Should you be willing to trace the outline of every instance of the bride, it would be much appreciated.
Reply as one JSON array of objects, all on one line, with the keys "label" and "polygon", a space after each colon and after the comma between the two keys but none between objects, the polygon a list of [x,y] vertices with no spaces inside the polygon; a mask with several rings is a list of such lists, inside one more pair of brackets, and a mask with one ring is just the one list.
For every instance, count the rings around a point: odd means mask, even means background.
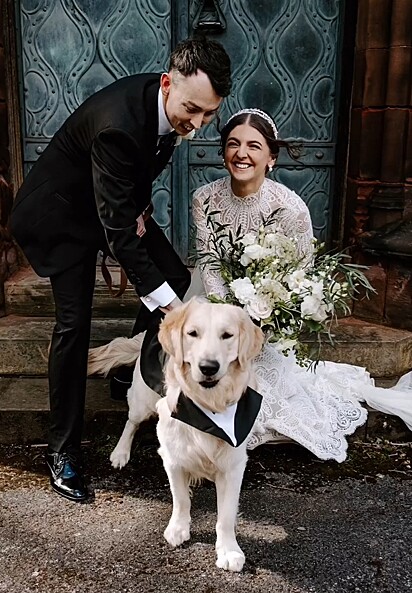
[{"label": "bride", "polygon": [[[315,371],[302,368],[291,355],[286,357],[276,349],[274,344],[266,343],[261,353],[255,360],[260,392],[263,397],[263,403],[247,447],[252,448],[266,442],[283,441],[285,436],[301,444],[321,459],[334,459],[341,463],[346,457],[347,437],[366,421],[367,411],[359,402],[365,401],[374,408],[388,413],[399,414],[412,430],[412,373],[403,377],[396,387],[389,390],[375,387],[373,380],[365,369],[350,365],[328,362],[319,363]],[[277,227],[286,235],[296,238],[299,255],[309,261],[313,252],[313,238],[310,214],[303,200],[286,186],[266,178],[266,174],[274,168],[280,147],[284,146],[293,158],[293,147],[280,139],[274,122],[266,113],[256,109],[244,109],[232,116],[221,131],[224,164],[230,175],[200,187],[194,194],[192,212],[197,232],[197,253],[207,253],[212,243],[211,231],[207,224],[207,212],[213,211],[216,222],[228,225],[233,229],[241,228],[242,234],[257,232],[263,221],[274,215]],[[208,265],[204,259],[199,268],[204,292],[224,297],[227,293],[227,288],[215,265]],[[199,286],[194,290],[199,293]]]},{"label": "bride", "polygon": [[[255,360],[259,391],[263,397],[261,408],[248,442],[248,448],[252,449],[266,442],[283,442],[291,439],[307,448],[322,460],[334,459],[339,462],[345,461],[348,444],[346,438],[367,420],[367,412],[360,401],[383,412],[400,416],[412,431],[412,371],[403,377],[393,389],[376,388],[366,369],[341,363],[321,362],[312,370],[301,367],[292,355],[286,356],[277,350],[274,344],[267,342],[261,353]],[[213,238],[207,223],[207,212],[213,211],[215,220],[234,229],[240,227],[243,234],[257,231],[263,222],[273,218],[281,232],[296,239],[299,256],[309,262],[313,256],[312,226],[308,208],[300,197],[284,185],[266,178],[266,173],[274,168],[280,147],[285,147],[292,158],[296,155],[293,146],[280,139],[274,122],[266,113],[257,109],[243,109],[230,118],[221,132],[224,163],[229,175],[201,187],[194,194],[192,212],[197,234],[197,250],[200,254],[208,252]],[[140,334],[131,339],[118,338],[108,345],[89,351],[89,372],[107,372],[114,366],[133,363],[139,355],[142,338]],[[223,296],[227,295],[227,288],[216,267],[200,260],[201,264],[196,268],[190,293]],[[98,352],[99,365],[94,360],[93,351]],[[100,363],[106,357],[105,369]]]}]

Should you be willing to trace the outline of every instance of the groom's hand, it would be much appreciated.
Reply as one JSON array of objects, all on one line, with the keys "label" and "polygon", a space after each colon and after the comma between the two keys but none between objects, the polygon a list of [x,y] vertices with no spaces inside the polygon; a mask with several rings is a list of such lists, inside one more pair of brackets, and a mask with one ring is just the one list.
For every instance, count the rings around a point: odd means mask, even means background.
[{"label": "groom's hand", "polygon": [[166,313],[183,304],[181,300],[177,297],[175,297],[169,304],[163,307],[159,307],[159,308],[162,312]]},{"label": "groom's hand", "polygon": [[136,234],[141,237],[145,234],[146,231],[144,219],[144,215],[142,214],[136,219],[137,225]]}]

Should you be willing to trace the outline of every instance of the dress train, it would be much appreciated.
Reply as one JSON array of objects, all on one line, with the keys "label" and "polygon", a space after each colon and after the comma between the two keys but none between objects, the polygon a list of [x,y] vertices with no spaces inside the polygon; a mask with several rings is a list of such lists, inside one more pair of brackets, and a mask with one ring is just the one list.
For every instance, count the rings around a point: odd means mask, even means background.
[{"label": "dress train", "polygon": [[[261,409],[248,442],[248,448],[252,449],[264,443],[275,442],[284,442],[290,439],[302,445],[323,460],[333,459],[342,463],[346,458],[348,444],[346,437],[354,433],[357,428],[367,421],[367,409],[360,404],[365,403],[373,409],[392,415],[399,416],[412,431],[412,371],[403,376],[394,387],[386,388],[376,387],[367,370],[358,366],[321,360],[314,369],[307,369],[300,366],[293,355],[287,357],[277,351],[275,345],[267,343],[261,353],[255,360],[255,364],[258,381],[258,390],[263,397]],[[192,283],[186,296],[185,301],[194,296],[206,296],[199,269],[195,268],[192,277]]]}]

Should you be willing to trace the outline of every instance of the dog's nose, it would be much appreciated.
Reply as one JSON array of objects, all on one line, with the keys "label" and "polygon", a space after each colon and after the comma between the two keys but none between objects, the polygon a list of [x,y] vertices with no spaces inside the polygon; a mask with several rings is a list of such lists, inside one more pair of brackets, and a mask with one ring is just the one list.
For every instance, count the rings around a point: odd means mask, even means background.
[{"label": "dog's nose", "polygon": [[215,375],[218,371],[220,367],[218,361],[214,360],[204,360],[199,363],[199,368],[203,375],[209,377]]}]

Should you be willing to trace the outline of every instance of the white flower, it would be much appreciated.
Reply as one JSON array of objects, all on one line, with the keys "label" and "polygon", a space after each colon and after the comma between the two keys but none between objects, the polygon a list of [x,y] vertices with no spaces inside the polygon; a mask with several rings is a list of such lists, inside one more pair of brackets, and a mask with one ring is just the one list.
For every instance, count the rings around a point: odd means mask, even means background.
[{"label": "white flower", "polygon": [[322,280],[319,280],[321,281],[311,283],[311,294],[316,297],[316,298],[321,300],[322,299],[324,295],[323,293],[324,289],[324,285]]},{"label": "white flower", "polygon": [[257,320],[263,319],[267,319],[271,315],[272,309],[266,299],[263,297],[256,296],[256,297],[250,300],[246,305],[246,309],[249,315],[253,318]]},{"label": "white flower", "polygon": [[327,309],[326,305],[319,299],[312,295],[308,295],[303,298],[301,305],[301,313],[302,317],[308,318],[321,322],[325,320],[328,316]]},{"label": "white flower", "polygon": [[252,259],[247,255],[243,253],[239,260],[241,265],[245,267],[247,267],[252,261]]},{"label": "white flower", "polygon": [[256,293],[255,289],[252,283],[249,278],[240,278],[232,281],[229,285],[235,296],[238,301],[242,304],[248,304],[251,299],[253,299]]},{"label": "white flower", "polygon": [[268,250],[257,244],[250,244],[245,247],[244,251],[244,255],[248,256],[251,260],[257,260],[262,259],[268,255]]},{"label": "white flower", "polygon": [[260,282],[262,289],[265,293],[269,293],[271,298],[276,301],[289,301],[290,295],[284,286],[280,282],[275,279],[268,277],[264,277]]},{"label": "white flower", "polygon": [[304,270],[302,269],[298,269],[293,272],[289,275],[288,275],[286,279],[288,286],[290,290],[300,289],[301,286],[306,278],[306,275]]},{"label": "white flower", "polygon": [[341,284],[333,280],[329,282],[328,287],[329,292],[331,297],[334,298],[339,298],[339,296],[344,295],[346,291],[345,283]]},{"label": "white flower", "polygon": [[274,345],[275,349],[280,352],[285,352],[289,350],[293,350],[294,348],[297,344],[298,343],[296,339],[284,338],[280,338]]},{"label": "white flower", "polygon": [[278,235],[274,233],[269,233],[264,236],[263,245],[268,248],[276,247],[279,243],[280,239]]},{"label": "white flower", "polygon": [[240,242],[245,246],[251,245],[255,243],[257,238],[255,234],[250,232],[251,233],[246,233]]}]

